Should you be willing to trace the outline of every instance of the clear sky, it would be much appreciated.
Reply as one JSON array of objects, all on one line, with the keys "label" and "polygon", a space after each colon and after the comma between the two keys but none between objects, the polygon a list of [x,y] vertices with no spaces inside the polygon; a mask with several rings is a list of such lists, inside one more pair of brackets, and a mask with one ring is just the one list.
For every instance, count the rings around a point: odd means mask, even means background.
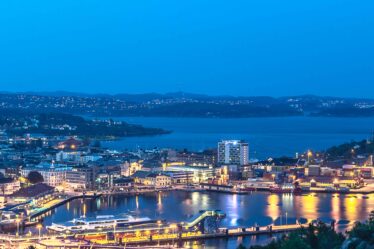
[{"label": "clear sky", "polygon": [[127,93],[183,91],[197,93],[243,95],[270,95],[275,96],[305,94],[363,97],[374,97],[374,0],[175,0],[1,0],[0,5],[0,91],[50,91],[59,90],[94,93]]}]

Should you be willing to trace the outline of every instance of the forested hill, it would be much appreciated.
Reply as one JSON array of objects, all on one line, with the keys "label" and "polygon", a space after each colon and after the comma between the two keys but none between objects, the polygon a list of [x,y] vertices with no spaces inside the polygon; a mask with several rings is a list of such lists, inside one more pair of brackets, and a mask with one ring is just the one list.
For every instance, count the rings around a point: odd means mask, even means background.
[{"label": "forested hill", "polygon": [[82,117],[69,114],[57,113],[36,113],[18,109],[0,109],[0,129],[11,135],[21,135],[33,133],[37,133],[52,136],[77,136],[97,138],[112,138],[132,136],[142,136],[164,134],[170,132],[165,130],[157,128],[149,128],[134,124],[129,124],[125,122],[115,121],[110,119],[102,120],[87,120]]}]

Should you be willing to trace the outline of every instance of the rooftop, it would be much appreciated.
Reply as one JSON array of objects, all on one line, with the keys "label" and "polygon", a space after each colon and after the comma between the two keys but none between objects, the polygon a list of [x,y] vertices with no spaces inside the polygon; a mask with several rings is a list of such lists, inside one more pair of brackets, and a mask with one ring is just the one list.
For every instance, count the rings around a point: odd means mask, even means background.
[{"label": "rooftop", "polygon": [[55,188],[43,183],[39,183],[25,188],[23,188],[15,192],[10,196],[13,197],[23,197],[30,198],[38,196],[42,194],[45,194],[53,190]]}]

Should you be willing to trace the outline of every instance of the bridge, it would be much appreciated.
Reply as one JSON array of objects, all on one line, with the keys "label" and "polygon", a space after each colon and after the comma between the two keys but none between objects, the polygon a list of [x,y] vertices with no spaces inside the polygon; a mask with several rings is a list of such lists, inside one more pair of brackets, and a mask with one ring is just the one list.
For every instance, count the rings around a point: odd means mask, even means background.
[{"label": "bridge", "polygon": [[218,224],[220,220],[224,218],[226,216],[222,211],[218,210],[203,210],[190,219],[190,221],[183,225],[183,228],[190,230],[195,227],[198,226],[198,228],[201,232],[205,232],[206,229],[209,232],[218,228]]}]

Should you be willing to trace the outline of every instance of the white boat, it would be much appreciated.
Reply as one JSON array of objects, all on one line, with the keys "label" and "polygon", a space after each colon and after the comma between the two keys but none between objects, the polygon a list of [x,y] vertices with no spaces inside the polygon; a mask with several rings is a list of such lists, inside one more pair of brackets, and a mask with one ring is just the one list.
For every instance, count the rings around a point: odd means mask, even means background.
[{"label": "white boat", "polygon": [[117,216],[109,215],[103,215],[92,218],[88,217],[88,218],[83,217],[70,221],[63,223],[57,224],[53,222],[51,226],[47,226],[47,229],[58,232],[71,232],[73,233],[85,231],[104,230],[108,230],[121,227],[126,227],[150,223],[156,223],[156,220],[152,220],[147,217],[134,217],[130,215]]}]

